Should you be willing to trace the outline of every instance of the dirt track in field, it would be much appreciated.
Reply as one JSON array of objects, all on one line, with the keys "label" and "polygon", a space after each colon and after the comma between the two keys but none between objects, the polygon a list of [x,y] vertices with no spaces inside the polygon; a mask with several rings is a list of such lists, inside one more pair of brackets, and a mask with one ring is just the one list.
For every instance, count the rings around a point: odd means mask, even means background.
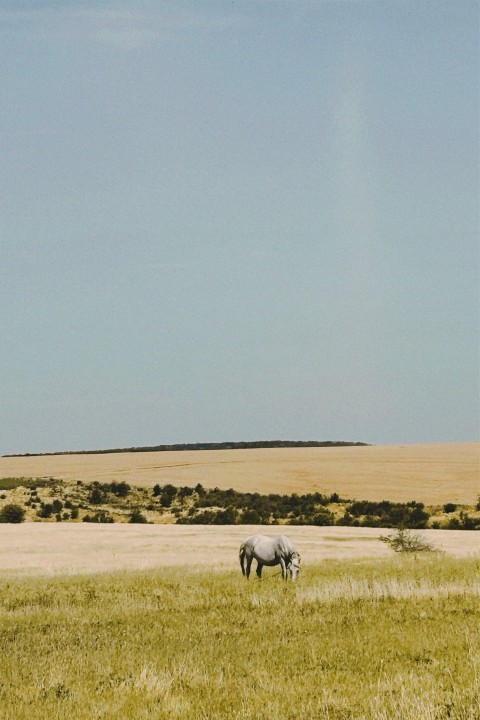
[{"label": "dirt track in field", "polygon": [[146,486],[171,483],[177,486],[195,486],[198,482],[207,487],[266,493],[305,493],[318,491],[327,494],[335,492],[350,499],[388,500],[403,502],[415,500],[431,505],[449,502],[473,504],[480,492],[480,442],[423,445],[347,447],[185,451],[46,456],[15,458],[0,458],[0,477],[46,477],[107,482],[123,480],[133,485]]}]

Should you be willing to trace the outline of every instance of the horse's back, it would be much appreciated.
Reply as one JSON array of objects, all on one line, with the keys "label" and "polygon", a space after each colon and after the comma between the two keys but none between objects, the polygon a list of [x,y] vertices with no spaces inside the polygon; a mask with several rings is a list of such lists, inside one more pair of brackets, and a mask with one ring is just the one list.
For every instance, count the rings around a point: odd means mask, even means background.
[{"label": "horse's back", "polygon": [[271,565],[278,564],[280,559],[289,555],[289,546],[288,539],[283,536],[269,536],[258,533],[249,537],[245,542],[245,546],[253,555],[258,561],[264,564]]},{"label": "horse's back", "polygon": [[290,554],[294,549],[293,545],[289,538],[284,535],[268,536],[261,533],[257,533],[250,536],[241,544],[245,547],[249,547],[253,550],[260,548],[266,548],[271,549],[277,552],[279,551],[286,554]]},{"label": "horse's back", "polygon": [[294,552],[294,548],[293,544],[289,538],[285,535],[278,535],[275,539],[279,548],[288,555]]},{"label": "horse's back", "polygon": [[246,540],[241,544],[246,547],[255,548],[259,543],[263,543],[264,541],[268,541],[269,539],[268,537],[260,533],[256,533],[246,538]]}]

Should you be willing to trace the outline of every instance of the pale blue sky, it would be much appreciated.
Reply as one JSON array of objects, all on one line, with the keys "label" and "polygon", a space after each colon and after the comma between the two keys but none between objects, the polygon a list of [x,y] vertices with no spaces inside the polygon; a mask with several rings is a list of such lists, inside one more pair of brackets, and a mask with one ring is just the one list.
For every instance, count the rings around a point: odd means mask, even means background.
[{"label": "pale blue sky", "polygon": [[0,453],[86,449],[167,443],[273,439],[346,440],[379,443],[434,442],[477,439],[479,427],[479,243],[478,2],[282,0],[190,1],[3,0],[0,4],[1,257],[2,357]]}]

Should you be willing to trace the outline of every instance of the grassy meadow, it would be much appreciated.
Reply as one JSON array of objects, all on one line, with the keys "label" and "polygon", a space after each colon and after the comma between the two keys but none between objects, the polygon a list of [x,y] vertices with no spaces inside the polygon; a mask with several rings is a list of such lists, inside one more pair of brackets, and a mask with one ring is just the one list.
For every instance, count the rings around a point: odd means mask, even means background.
[{"label": "grassy meadow", "polygon": [[392,555],[380,559],[328,560],[318,565],[306,565],[297,583],[283,583],[277,575],[247,582],[237,570],[184,567],[90,575],[27,578],[0,576],[0,713],[3,720],[65,720],[171,719],[188,720],[477,720],[480,716],[480,557],[453,558],[440,554],[411,557]]},{"label": "grassy meadow", "polygon": [[[434,446],[264,449],[0,458],[0,477],[4,476],[0,504],[21,503],[27,510],[27,523],[0,523],[0,720],[360,720],[480,720],[480,532],[423,528],[417,534],[442,552],[413,555],[395,554],[378,537],[390,531],[376,527],[283,526],[303,557],[299,582],[283,583],[274,567],[265,569],[263,580],[244,580],[237,559],[240,540],[259,529],[273,535],[280,528],[249,525],[211,526],[161,524],[148,514],[149,524],[64,522],[38,517],[39,502],[49,502],[74,500],[84,514],[83,483],[132,483],[131,503],[149,503],[154,483],[263,492],[282,493],[337,492],[348,497],[405,502],[416,500],[441,508],[444,502],[473,506],[478,496],[479,443]],[[20,478],[47,478],[33,490],[14,481]]]}]

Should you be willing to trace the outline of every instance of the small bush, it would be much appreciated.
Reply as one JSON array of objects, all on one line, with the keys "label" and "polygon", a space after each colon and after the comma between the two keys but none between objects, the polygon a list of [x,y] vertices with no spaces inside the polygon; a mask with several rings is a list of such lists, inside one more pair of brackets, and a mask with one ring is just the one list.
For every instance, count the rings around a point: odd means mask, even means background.
[{"label": "small bush", "polygon": [[98,523],[114,523],[114,518],[110,514],[105,511],[100,510],[93,515],[85,515],[82,519],[83,522]]},{"label": "small bush", "polygon": [[330,526],[334,524],[334,515],[326,509],[325,511],[317,513],[313,516],[311,521],[313,525],[318,526]]},{"label": "small bush", "polygon": [[140,523],[144,524],[147,523],[147,518],[143,515],[139,509],[134,509],[130,514],[128,522],[131,523]]},{"label": "small bush", "polygon": [[246,508],[248,509],[243,510],[240,523],[245,524],[261,524],[262,519],[258,512],[254,508],[250,509]]},{"label": "small bush", "polygon": [[423,552],[430,552],[435,550],[434,546],[422,540],[419,535],[406,528],[399,528],[394,534],[387,536],[380,536],[379,540],[388,544],[393,551],[398,552],[408,552],[412,553]]},{"label": "small bush", "polygon": [[105,494],[104,490],[96,485],[92,489],[89,495],[88,499],[90,503],[95,504],[102,504],[105,500]]},{"label": "small bush", "polygon": [[454,503],[446,503],[443,507],[443,511],[446,513],[451,513],[456,511],[457,507],[458,506]]},{"label": "small bush", "polygon": [[126,498],[131,489],[130,485],[123,481],[118,483],[113,482],[108,486],[111,493],[115,495],[120,498]]},{"label": "small bush", "polygon": [[170,507],[176,496],[177,492],[177,488],[170,484],[166,484],[163,488],[160,498],[160,504],[164,507]]},{"label": "small bush", "polygon": [[0,512],[0,523],[23,523],[25,516],[25,510],[20,506],[16,504],[6,504]]}]

